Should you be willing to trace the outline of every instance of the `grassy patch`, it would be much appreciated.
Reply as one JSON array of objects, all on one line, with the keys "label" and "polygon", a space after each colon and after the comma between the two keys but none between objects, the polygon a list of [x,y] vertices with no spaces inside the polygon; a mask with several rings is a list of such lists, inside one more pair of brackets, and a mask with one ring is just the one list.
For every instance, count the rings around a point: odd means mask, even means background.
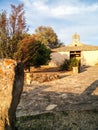
[{"label": "grassy patch", "polygon": [[98,130],[98,111],[67,111],[65,112],[48,113],[46,113],[42,114],[33,116],[26,116],[17,118],[17,124],[18,130]]}]

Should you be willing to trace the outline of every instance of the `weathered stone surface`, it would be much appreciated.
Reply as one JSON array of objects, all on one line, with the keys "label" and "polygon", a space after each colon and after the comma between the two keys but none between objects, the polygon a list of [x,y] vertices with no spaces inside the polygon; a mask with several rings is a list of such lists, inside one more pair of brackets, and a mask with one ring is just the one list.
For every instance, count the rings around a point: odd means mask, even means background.
[{"label": "weathered stone surface", "polygon": [[[17,116],[20,116],[29,115],[47,112],[46,108],[50,105],[52,104],[56,104],[57,106],[51,110],[49,111],[57,111],[76,110],[88,110],[86,111],[93,110],[98,110],[98,66],[96,66],[87,68],[86,69],[84,72],[76,74],[73,74],[68,76],[64,76],[61,78],[50,82],[40,83],[37,82],[30,85],[26,85],[25,84],[24,89],[20,103],[18,107],[20,108],[21,106],[21,110],[17,109]],[[52,108],[51,106],[50,108]]]},{"label": "weathered stone surface", "polygon": [[55,104],[51,104],[46,107],[46,111],[49,111],[54,109],[57,105]]},{"label": "weathered stone surface", "polygon": [[20,97],[23,89],[24,77],[24,73],[23,64],[21,63],[17,63],[13,60],[9,59],[2,59],[4,60],[0,60],[0,130],[15,130],[16,111],[17,106],[20,100]]},{"label": "weathered stone surface", "polygon": [[33,81],[38,81],[40,83],[52,81],[60,78],[60,76],[58,74],[52,73],[53,74],[49,73],[51,74],[47,73],[49,74],[45,73],[44,74],[42,73],[25,73],[25,84],[29,84],[28,85],[32,84]]},{"label": "weathered stone surface", "polygon": [[78,67],[73,67],[73,74],[77,74],[78,72]]}]

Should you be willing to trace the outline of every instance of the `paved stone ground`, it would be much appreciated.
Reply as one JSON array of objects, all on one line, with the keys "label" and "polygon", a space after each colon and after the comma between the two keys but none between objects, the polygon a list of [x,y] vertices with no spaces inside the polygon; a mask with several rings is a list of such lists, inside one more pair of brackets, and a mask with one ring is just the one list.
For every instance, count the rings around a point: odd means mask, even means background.
[{"label": "paved stone ground", "polygon": [[93,66],[95,67],[91,67],[87,68],[82,72],[78,74],[73,74],[69,76],[61,77],[63,78],[54,81],[42,83],[35,82],[34,81],[32,85],[26,85],[24,86],[24,90],[22,95],[20,103],[17,109],[17,116],[28,115],[33,115],[52,111],[56,111],[75,110],[93,110],[97,109],[98,111],[98,66]]}]

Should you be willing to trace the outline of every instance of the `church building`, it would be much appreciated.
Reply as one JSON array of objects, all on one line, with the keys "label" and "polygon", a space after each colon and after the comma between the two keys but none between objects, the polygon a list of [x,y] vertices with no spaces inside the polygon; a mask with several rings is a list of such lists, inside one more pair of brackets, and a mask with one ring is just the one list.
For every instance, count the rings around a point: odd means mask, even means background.
[{"label": "church building", "polygon": [[51,58],[51,62],[48,64],[51,66],[58,66],[63,63],[64,59],[69,59],[75,57],[79,60],[80,60],[81,66],[85,65],[86,66],[93,66],[97,64],[98,64],[98,46],[94,46],[85,44],[80,41],[80,37],[76,32],[72,37],[72,43],[67,46],[54,49],[52,49]]}]

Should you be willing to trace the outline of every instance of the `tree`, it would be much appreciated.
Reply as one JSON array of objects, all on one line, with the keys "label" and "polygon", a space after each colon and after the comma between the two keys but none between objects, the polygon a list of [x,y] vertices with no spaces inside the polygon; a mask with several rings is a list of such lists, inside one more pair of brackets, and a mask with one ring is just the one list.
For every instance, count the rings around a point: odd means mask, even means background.
[{"label": "tree", "polygon": [[36,40],[37,41],[43,44],[44,44],[49,47],[52,48],[56,47],[58,44],[58,39],[56,34],[52,28],[51,27],[47,27],[41,26],[39,27],[35,30]]},{"label": "tree", "polygon": [[17,51],[17,46],[19,41],[22,40],[25,35],[27,30],[26,25],[25,19],[24,15],[23,4],[19,4],[18,6],[12,5],[11,6],[11,10],[12,8],[10,16],[7,19],[6,11],[3,11],[0,16],[0,57],[3,58],[12,58],[14,59],[15,54]]},{"label": "tree", "polygon": [[51,53],[50,49],[48,49],[44,44],[40,44],[42,43],[36,41],[34,35],[26,37],[19,43],[19,45],[17,53],[17,60],[19,60],[23,62],[25,67],[25,68],[29,69],[31,65],[32,66],[39,67],[42,65],[47,64],[50,59],[50,53]]},{"label": "tree", "polygon": [[29,44],[28,48],[29,54],[28,52],[27,57],[24,61],[24,62],[28,67],[28,65],[30,66],[41,67],[39,66],[43,65],[47,64],[50,59],[50,53],[51,53],[50,49],[45,46],[46,45],[39,43],[41,42],[37,42],[33,44]]},{"label": "tree", "polygon": [[26,23],[24,15],[24,10],[23,9],[24,5],[22,4],[17,5],[19,6],[11,5],[11,10],[12,8],[11,13],[9,19],[9,24],[10,24],[9,28],[10,32],[10,37],[11,35],[9,42],[9,47],[8,45],[9,49],[9,53],[10,52],[9,56],[12,58],[14,58],[16,54],[14,53],[16,53],[18,48],[17,47],[19,41],[23,39],[27,30],[26,27]]},{"label": "tree", "polygon": [[12,8],[11,13],[9,18],[10,26],[10,34],[13,35],[18,35],[19,37],[19,35],[24,33],[26,30],[25,31],[26,27],[26,23],[24,15],[24,10],[23,9],[24,5],[22,4],[20,4],[17,6],[11,4],[11,10]]},{"label": "tree", "polygon": [[34,44],[35,42],[35,40],[33,36],[32,35],[28,35],[24,37],[18,44],[18,49],[16,54],[15,57],[16,60],[20,60],[20,61],[24,62],[24,60],[26,57],[26,56],[29,52],[28,48],[29,44]]},{"label": "tree", "polygon": [[1,58],[6,57],[7,57],[7,48],[8,34],[8,22],[6,14],[6,11],[2,11],[2,13],[0,15],[0,57],[3,57]]}]

